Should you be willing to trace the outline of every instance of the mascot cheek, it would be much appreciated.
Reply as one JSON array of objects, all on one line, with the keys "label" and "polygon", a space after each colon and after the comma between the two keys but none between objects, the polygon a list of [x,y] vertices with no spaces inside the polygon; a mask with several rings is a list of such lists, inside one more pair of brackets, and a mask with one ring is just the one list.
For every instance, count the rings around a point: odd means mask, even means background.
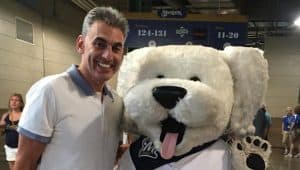
[{"label": "mascot cheek", "polygon": [[228,118],[223,121],[228,120],[229,116],[229,112],[226,113],[227,108],[223,101],[222,101],[217,97],[216,92],[215,92],[211,90],[204,90],[202,91],[204,92],[191,95],[188,94],[183,100],[182,99],[172,111],[171,109],[171,115],[173,115],[176,119],[190,127],[204,127],[211,126],[211,124],[215,124],[220,118],[224,118],[226,117]]},{"label": "mascot cheek", "polygon": [[[143,86],[137,86],[130,89],[132,90],[124,97],[124,102],[126,113],[132,118],[130,119],[134,119],[137,124],[141,124],[143,127],[143,123],[152,124],[158,124],[159,122],[167,117],[166,109],[158,105],[158,103],[153,99],[151,91],[146,88],[143,88]],[[142,95],[138,95],[138,97],[137,98],[137,94],[144,94]]]}]

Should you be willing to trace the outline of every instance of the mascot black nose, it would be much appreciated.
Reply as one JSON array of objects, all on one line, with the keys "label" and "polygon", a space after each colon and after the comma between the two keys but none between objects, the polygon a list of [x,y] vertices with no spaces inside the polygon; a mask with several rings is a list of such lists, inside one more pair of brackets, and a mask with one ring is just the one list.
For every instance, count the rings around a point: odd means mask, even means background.
[{"label": "mascot black nose", "polygon": [[173,109],[171,108],[175,107],[176,103],[185,96],[187,92],[184,88],[173,86],[160,86],[152,89],[152,93],[156,101],[158,102],[164,107],[168,109]]}]

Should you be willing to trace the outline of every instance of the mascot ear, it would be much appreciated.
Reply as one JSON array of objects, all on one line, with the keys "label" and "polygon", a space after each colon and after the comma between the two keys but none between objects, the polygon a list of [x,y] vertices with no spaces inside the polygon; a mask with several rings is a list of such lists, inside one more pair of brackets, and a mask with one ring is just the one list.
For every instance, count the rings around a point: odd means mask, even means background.
[{"label": "mascot ear", "polygon": [[230,129],[235,135],[242,136],[253,133],[255,129],[253,123],[254,116],[261,105],[264,101],[264,99],[267,87],[268,75],[268,64],[266,59],[264,59],[263,53],[264,52],[256,48],[246,47],[231,47],[231,46],[224,49],[225,56],[225,60],[230,68],[232,76],[234,83],[234,102],[231,115],[230,125]]},{"label": "mascot ear", "polygon": [[138,49],[137,49],[128,53],[124,57],[123,61],[118,74],[117,89],[118,94],[124,97],[129,89],[136,84],[137,77],[137,73],[140,71],[140,67],[145,58],[150,50],[156,47],[146,47]]}]

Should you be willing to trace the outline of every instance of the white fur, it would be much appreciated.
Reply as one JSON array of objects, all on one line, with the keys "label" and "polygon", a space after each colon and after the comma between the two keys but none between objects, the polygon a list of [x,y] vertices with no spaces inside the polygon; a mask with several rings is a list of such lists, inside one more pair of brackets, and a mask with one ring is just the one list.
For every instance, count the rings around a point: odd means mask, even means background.
[{"label": "white fur", "polygon": [[[264,158],[266,167],[267,166],[269,166],[269,160],[268,162],[271,152],[271,146],[269,142],[267,141],[265,141],[261,142],[259,146],[256,146],[252,143],[250,143],[246,142],[246,138],[244,138],[240,140],[234,140],[231,148],[232,152],[233,159],[232,160],[233,168],[234,166],[233,170],[251,170],[251,169],[247,167],[246,162],[247,162],[246,159],[248,155],[253,154],[258,154]],[[261,140],[261,138],[257,136],[249,136],[250,139],[251,137],[252,142],[255,140]],[[268,148],[266,148],[266,150],[261,149],[263,144],[268,144]],[[243,150],[241,150],[237,149],[237,146],[239,143]]]},{"label": "white fur", "polygon": [[[263,101],[265,91],[268,77],[267,63],[263,56],[263,52],[255,48],[235,47],[228,47],[223,51],[219,51],[209,47],[199,46],[169,45],[171,46],[151,47],[147,47],[135,50],[126,55],[120,69],[117,88],[118,92],[124,97],[125,111],[125,126],[128,131],[145,135],[151,138],[158,151],[162,145],[159,139],[161,131],[160,122],[170,115],[178,121],[184,123],[187,127],[182,142],[177,146],[175,155],[179,155],[187,152],[194,147],[216,139],[229,130],[238,136],[253,132],[252,119],[257,110]],[[152,91],[154,87],[167,85],[178,86],[186,89],[187,93],[183,99],[181,99],[173,109],[167,109],[163,107],[153,98]],[[190,78],[194,76],[200,77],[201,82],[191,81]],[[158,79],[156,75],[164,75],[165,78]]]},{"label": "white fur", "polygon": [[255,48],[243,47],[226,47],[224,51],[226,60],[228,64],[231,69],[231,72],[234,78],[234,95],[235,101],[233,106],[231,122],[231,130],[233,130],[235,134],[244,135],[253,132],[252,121],[258,109],[262,105],[264,98],[266,92],[268,76],[268,66],[267,62],[264,58],[261,50]]}]

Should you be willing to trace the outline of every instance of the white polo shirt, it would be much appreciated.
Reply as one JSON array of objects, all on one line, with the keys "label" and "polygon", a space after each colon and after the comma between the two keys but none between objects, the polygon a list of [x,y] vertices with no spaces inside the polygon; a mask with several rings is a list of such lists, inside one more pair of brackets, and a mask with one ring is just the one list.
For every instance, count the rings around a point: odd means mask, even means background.
[{"label": "white polo shirt", "polygon": [[26,96],[26,104],[21,117],[18,130],[20,134],[47,144],[40,163],[38,169],[43,170],[112,170],[119,141],[120,133],[119,125],[123,109],[122,99],[106,86],[103,91],[104,99],[101,103],[101,93],[97,93],[93,90],[79,73],[76,66],[72,65],[66,72],[56,75],[49,76],[42,79],[32,86]]}]

